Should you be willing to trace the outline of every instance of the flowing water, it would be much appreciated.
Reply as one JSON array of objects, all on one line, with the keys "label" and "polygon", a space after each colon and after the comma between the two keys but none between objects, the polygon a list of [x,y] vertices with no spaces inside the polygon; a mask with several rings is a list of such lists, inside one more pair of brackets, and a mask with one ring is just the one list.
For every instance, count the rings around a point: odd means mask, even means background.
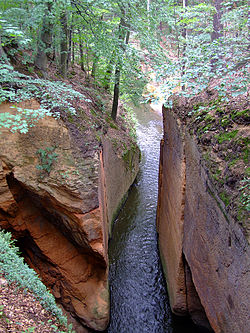
[{"label": "flowing water", "polygon": [[137,133],[138,141],[142,154],[142,159],[136,183],[132,188],[127,201],[114,224],[112,235],[109,245],[111,305],[111,320],[107,333],[138,333],[189,332],[188,327],[174,328],[164,279],[160,262],[157,243],[156,222],[156,214],[158,190],[158,173],[160,142],[162,135],[162,119],[160,114],[146,107],[135,110],[138,121]]},{"label": "flowing water", "polygon": [[142,153],[142,158],[140,170],[136,184],[132,189],[125,205],[114,225],[112,236],[109,246],[111,303],[111,322],[108,332],[116,333],[157,332],[167,332],[170,325],[169,310],[163,277],[160,265],[157,246],[157,236],[155,226],[158,186],[159,143],[162,136],[162,121],[161,116],[156,113],[145,108],[137,112],[138,123],[137,133],[138,139],[138,143]]}]

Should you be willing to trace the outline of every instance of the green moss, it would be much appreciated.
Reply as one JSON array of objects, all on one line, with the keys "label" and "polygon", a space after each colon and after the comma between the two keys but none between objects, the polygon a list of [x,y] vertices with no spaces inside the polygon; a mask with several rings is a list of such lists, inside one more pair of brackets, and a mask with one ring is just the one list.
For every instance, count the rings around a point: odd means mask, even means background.
[{"label": "green moss", "polygon": [[248,167],[247,169],[246,167],[245,173],[247,177],[250,177],[250,167]]},{"label": "green moss", "polygon": [[205,122],[213,122],[215,120],[213,116],[211,114],[207,114],[204,119]]},{"label": "green moss", "polygon": [[245,164],[248,164],[249,162],[249,150],[250,149],[246,148],[243,150],[242,157],[242,158]]},{"label": "green moss", "polygon": [[74,119],[72,115],[70,113],[67,118],[67,120],[71,123],[75,122],[74,121]]},{"label": "green moss", "polygon": [[114,129],[118,130],[118,126],[112,122],[110,122],[110,127]]},{"label": "green moss", "polygon": [[206,126],[200,129],[200,131],[206,133],[210,128],[211,130],[212,125],[213,124],[207,124]]},{"label": "green moss", "polygon": [[219,181],[221,173],[221,170],[217,169],[216,168],[215,172],[212,173],[213,178],[217,181]]},{"label": "green moss", "polygon": [[219,145],[220,144],[226,141],[229,141],[236,137],[236,136],[238,132],[238,130],[235,130],[233,131],[220,133],[219,135],[216,135],[216,137],[218,141]]},{"label": "green moss", "polygon": [[208,185],[207,191],[208,189],[208,192],[215,201],[216,201],[217,205],[221,211],[225,218],[228,223],[230,223],[227,215],[222,206],[220,202],[217,198],[217,197],[210,187]]},{"label": "green moss", "polygon": [[221,199],[224,203],[226,207],[228,206],[230,202],[230,197],[225,193],[227,192],[221,192],[219,195]]},{"label": "green moss", "polygon": [[97,113],[96,110],[92,109],[90,111],[93,116],[96,116]]},{"label": "green moss", "polygon": [[221,108],[217,106],[217,108],[215,105],[216,113],[217,113],[221,115],[222,113],[223,115],[225,111]]},{"label": "green moss", "polygon": [[109,126],[114,129],[118,130],[118,126],[114,123],[113,119],[109,116],[108,115],[105,119]]},{"label": "green moss", "polygon": [[250,210],[250,178],[244,178],[241,182],[241,186],[239,190],[240,190],[240,199],[241,209],[249,212]]},{"label": "green moss", "polygon": [[248,117],[249,115],[249,109],[244,109],[246,110],[239,111],[235,111],[233,112],[231,118],[232,116],[232,120],[234,120],[238,118],[244,117]]},{"label": "green moss", "polygon": [[100,143],[102,140],[101,141],[101,136],[97,133],[96,132],[95,136],[98,142]]},{"label": "green moss", "polygon": [[204,106],[204,103],[200,102],[200,103],[195,104],[193,107],[194,110],[198,110],[200,107]]},{"label": "green moss", "polygon": [[221,124],[223,127],[227,127],[230,123],[231,122],[230,117],[231,116],[228,115],[224,116],[221,120]]},{"label": "green moss", "polygon": [[229,168],[235,165],[239,160],[239,158],[236,158],[234,159],[228,163]]},{"label": "green moss", "polygon": [[210,161],[210,154],[211,153],[207,152],[203,154],[203,157],[205,161]]}]

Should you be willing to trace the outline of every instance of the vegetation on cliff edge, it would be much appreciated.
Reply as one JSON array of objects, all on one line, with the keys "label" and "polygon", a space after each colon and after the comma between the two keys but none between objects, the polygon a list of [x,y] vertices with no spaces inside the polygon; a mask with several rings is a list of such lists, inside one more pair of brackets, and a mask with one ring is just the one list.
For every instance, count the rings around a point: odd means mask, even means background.
[{"label": "vegetation on cliff edge", "polygon": [[[35,271],[30,268],[19,255],[19,251],[14,242],[10,233],[2,231],[0,231],[0,287],[1,291],[0,302],[0,329],[8,331],[29,332],[33,332],[39,330],[39,332],[72,332],[70,324],[67,328],[67,318],[63,315],[62,311],[56,304],[54,297],[41,281]],[[36,316],[35,321],[27,318],[26,307],[28,307],[30,312],[34,307]],[[10,299],[9,298],[11,293],[15,300],[12,310],[9,306]],[[20,302],[23,310],[17,309]],[[19,312],[26,313],[25,319]],[[9,300],[6,304],[5,297]],[[46,323],[41,320],[46,320]]]},{"label": "vegetation on cliff edge", "polygon": [[249,154],[250,134],[249,127],[250,119],[248,98],[246,94],[231,98],[226,101],[221,98],[211,85],[210,89],[206,90],[199,95],[191,99],[177,98],[172,99],[173,103],[173,110],[182,120],[186,125],[191,135],[196,137],[197,142],[200,148],[206,165],[209,171],[210,177],[218,193],[220,198],[223,202],[226,210],[238,223],[242,225],[248,237],[250,233],[249,217],[250,205],[250,181]]}]

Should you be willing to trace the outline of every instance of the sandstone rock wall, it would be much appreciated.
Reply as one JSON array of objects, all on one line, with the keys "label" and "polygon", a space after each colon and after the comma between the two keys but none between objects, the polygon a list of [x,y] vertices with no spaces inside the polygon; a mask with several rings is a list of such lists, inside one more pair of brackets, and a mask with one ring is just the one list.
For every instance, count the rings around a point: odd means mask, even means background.
[{"label": "sandstone rock wall", "polygon": [[134,181],[139,169],[139,165],[140,153],[138,148],[133,147],[124,155],[119,156],[115,151],[115,149],[110,140],[103,138],[102,142],[103,146],[103,150],[100,158],[102,171],[101,174],[102,175],[101,182],[104,186],[102,193],[105,195],[101,201],[105,202],[105,213],[103,210],[103,215],[105,216],[104,220],[106,220],[105,224],[108,225],[109,235],[111,235],[112,222],[116,216],[121,205],[126,198],[129,189],[131,185]]},{"label": "sandstone rock wall", "polygon": [[164,110],[164,139],[161,150],[161,159],[158,214],[157,219],[160,249],[164,263],[164,267],[170,298],[171,307],[176,314],[190,313],[196,323],[209,328],[203,310],[204,309],[210,324],[215,332],[241,332],[246,333],[250,331],[250,324],[248,310],[250,305],[249,284],[250,278],[249,274],[250,260],[248,243],[240,226],[236,223],[226,214],[223,203],[217,195],[210,181],[209,175],[195,141],[190,135],[187,128],[181,124],[178,118],[168,110]]},{"label": "sandstone rock wall", "polygon": [[[125,186],[126,167],[108,142],[108,138],[105,139],[100,159],[98,150],[93,150],[83,156],[82,151],[63,122],[49,116],[38,122],[27,134],[11,133],[6,129],[1,129],[0,138],[0,227],[12,231],[27,261],[40,275],[45,283],[52,291],[54,295],[68,313],[83,325],[95,330],[104,330],[109,320],[108,261],[107,250],[109,222],[119,204],[120,199],[124,196],[136,175],[139,161],[135,153],[135,168]],[[39,108],[38,102],[33,101],[20,106],[35,109]],[[0,112],[12,112],[9,104],[1,104]],[[51,157],[47,155],[43,161],[40,156],[46,152],[56,154]],[[45,165],[51,159],[51,169],[47,173]],[[118,173],[121,177],[112,184],[113,179]],[[112,174],[109,173],[109,161],[112,161]],[[81,141],[87,139],[83,137]]]}]

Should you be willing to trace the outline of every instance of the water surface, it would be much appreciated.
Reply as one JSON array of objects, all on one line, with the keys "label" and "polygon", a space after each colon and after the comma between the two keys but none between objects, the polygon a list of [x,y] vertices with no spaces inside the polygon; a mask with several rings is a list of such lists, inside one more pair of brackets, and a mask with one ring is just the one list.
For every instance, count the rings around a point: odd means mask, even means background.
[{"label": "water surface", "polygon": [[132,188],[125,204],[114,224],[111,238],[109,245],[110,275],[109,273],[111,300],[111,320],[107,332],[112,333],[176,333],[197,332],[190,322],[174,319],[171,313],[163,274],[158,251],[156,225],[156,215],[158,191],[158,172],[160,148],[160,141],[162,137],[162,118],[160,114],[146,106],[135,111],[138,122],[137,131],[138,143],[142,153],[140,168],[136,183]]},{"label": "water surface", "polygon": [[145,107],[137,110],[136,115],[138,119],[137,136],[142,155],[140,170],[135,186],[132,188],[128,199],[113,227],[112,238],[109,244],[110,274],[111,304],[111,321],[108,332],[112,333],[171,332],[170,321],[170,313],[164,281],[159,259],[157,244],[157,235],[155,227],[158,187],[159,144],[162,136],[162,120],[160,115]]}]

